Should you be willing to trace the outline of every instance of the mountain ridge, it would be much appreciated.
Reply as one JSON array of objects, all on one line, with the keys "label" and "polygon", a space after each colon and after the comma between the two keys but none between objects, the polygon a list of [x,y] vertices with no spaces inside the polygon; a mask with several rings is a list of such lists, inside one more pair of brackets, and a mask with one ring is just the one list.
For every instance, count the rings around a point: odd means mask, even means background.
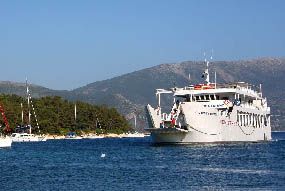
[{"label": "mountain ridge", "polygon": [[[105,104],[111,107],[117,108],[119,112],[125,116],[133,126],[134,123],[133,117],[137,115],[138,124],[138,128],[141,132],[147,124],[145,109],[145,105],[149,103],[153,105],[156,104],[155,95],[155,90],[159,88],[167,89],[176,86],[183,87],[190,84],[198,84],[203,82],[201,77],[206,64],[202,61],[185,61],[178,63],[172,63],[162,64],[136,71],[112,78],[91,83],[73,90],[53,90],[43,87],[31,86],[32,93],[37,97],[50,96],[60,96],[71,101],[81,100],[94,105],[98,105]],[[285,84],[285,58],[262,58],[255,59],[232,61],[216,61],[211,63],[209,68],[212,82],[215,71],[217,74],[217,83],[240,81],[245,81],[256,85],[263,84],[264,95],[268,97],[269,102],[269,106],[272,106],[272,115],[282,115],[272,123],[274,128],[280,129],[285,122],[282,118],[285,114],[285,103]],[[11,84],[6,86],[6,91],[2,83],[0,83],[0,93],[14,93],[18,95],[19,91],[23,91],[22,96],[26,93],[22,88],[13,87]],[[161,101],[164,105],[168,102],[171,102],[170,98]],[[189,73],[191,78],[189,81]]]}]

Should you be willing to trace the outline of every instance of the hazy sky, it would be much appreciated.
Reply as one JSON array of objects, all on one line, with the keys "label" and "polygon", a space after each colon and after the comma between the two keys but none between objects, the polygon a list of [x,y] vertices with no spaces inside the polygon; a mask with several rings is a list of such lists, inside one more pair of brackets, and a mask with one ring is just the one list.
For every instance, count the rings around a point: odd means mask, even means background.
[{"label": "hazy sky", "polygon": [[9,81],[24,82],[27,75],[30,82],[53,89],[73,89],[95,81],[102,80],[164,63],[192,60],[203,60],[203,52],[214,49],[214,60],[237,60],[262,57],[285,57],[285,1],[269,0],[192,0],[107,0],[95,1],[79,0],[75,1],[69,0],[24,0],[1,0],[0,5],[0,58],[1,70],[0,81]]}]

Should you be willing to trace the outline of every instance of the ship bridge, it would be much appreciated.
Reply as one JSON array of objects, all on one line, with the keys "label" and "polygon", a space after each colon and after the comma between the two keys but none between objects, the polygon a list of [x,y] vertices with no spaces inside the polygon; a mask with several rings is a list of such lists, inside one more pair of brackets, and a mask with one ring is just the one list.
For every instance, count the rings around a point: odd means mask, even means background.
[{"label": "ship bridge", "polygon": [[187,99],[184,101],[189,101],[216,100],[230,99],[257,100],[262,100],[262,93],[255,90],[254,91],[255,86],[251,84],[243,82],[238,82],[234,83],[217,84],[203,85],[198,85],[192,86],[194,85],[183,87],[185,88],[177,88],[173,89],[173,94],[177,97],[181,97]]}]

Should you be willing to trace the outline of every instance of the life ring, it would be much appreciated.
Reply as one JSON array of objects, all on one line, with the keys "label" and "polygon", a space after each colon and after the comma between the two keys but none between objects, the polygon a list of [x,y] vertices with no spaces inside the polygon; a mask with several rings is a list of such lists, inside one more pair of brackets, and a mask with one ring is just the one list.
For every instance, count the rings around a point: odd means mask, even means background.
[{"label": "life ring", "polygon": [[228,104],[231,102],[228,100],[224,100],[224,104],[228,106]]}]

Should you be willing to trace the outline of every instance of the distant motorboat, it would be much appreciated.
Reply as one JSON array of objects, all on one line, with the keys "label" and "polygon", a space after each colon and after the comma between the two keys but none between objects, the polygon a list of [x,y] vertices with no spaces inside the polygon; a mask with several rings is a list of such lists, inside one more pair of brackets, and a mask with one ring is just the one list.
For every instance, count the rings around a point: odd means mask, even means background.
[{"label": "distant motorboat", "polygon": [[123,138],[129,138],[127,137],[134,138],[138,138],[146,136],[142,133],[139,133],[135,131],[130,131],[124,135]]},{"label": "distant motorboat", "polygon": [[9,137],[4,137],[0,136],[0,148],[5,147],[11,147],[12,143],[12,139]]},{"label": "distant motorboat", "polygon": [[104,138],[104,136],[99,135],[95,135],[89,134],[85,137],[83,138],[88,139],[97,139]]},{"label": "distant motorboat", "polygon": [[146,136],[145,135],[141,133],[136,133],[134,134],[127,134],[126,138],[127,137],[138,138]]},{"label": "distant motorboat", "polygon": [[65,139],[83,139],[83,137],[79,136],[78,137],[76,133],[68,133],[65,135]]},{"label": "distant motorboat", "polygon": [[[83,139],[83,137],[82,136],[78,136],[76,133],[72,132],[69,133],[68,132],[65,136],[65,139]],[[77,108],[75,103],[74,108],[74,118],[76,124],[77,118]]]}]

